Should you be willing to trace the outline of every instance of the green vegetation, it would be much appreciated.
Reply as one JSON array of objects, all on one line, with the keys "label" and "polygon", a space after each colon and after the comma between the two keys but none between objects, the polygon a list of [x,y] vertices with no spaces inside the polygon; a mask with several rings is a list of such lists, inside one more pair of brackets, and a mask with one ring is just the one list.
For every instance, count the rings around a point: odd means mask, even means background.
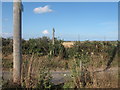
[{"label": "green vegetation", "polygon": [[[104,67],[105,68],[108,63],[109,59],[110,60],[110,64],[112,67],[116,67],[117,65],[117,61],[118,57],[119,50],[115,51],[117,50],[115,48],[119,49],[118,41],[76,41],[73,47],[68,48],[64,47],[62,43],[65,41],[61,40],[57,40],[59,39],[55,38],[55,42],[54,46],[51,39],[47,37],[40,37],[42,38],[38,38],[26,40],[22,40],[22,52],[23,56],[22,71],[22,86],[20,87],[27,88],[51,89],[64,88],[78,88],[93,87],[94,81],[93,77],[94,75],[89,70],[91,69]],[[13,40],[9,38],[2,38],[2,46],[3,62],[2,60],[3,66],[3,70],[11,70],[12,68],[13,63],[12,59],[13,47]],[[57,86],[52,83],[51,82],[52,77],[50,71],[51,70],[70,70],[71,72],[71,76],[68,78],[71,78],[71,80],[61,85],[59,85]],[[9,81],[8,82],[4,82],[3,88],[4,87],[13,87],[15,86],[11,84],[13,83]],[[118,52],[118,53],[114,53],[114,51],[117,52]],[[118,48],[117,46],[118,44]]]}]

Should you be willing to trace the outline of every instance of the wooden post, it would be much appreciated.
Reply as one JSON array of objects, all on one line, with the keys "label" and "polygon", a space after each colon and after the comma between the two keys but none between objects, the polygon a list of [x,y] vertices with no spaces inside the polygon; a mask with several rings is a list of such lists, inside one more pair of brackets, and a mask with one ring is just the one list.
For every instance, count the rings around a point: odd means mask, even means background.
[{"label": "wooden post", "polygon": [[21,8],[22,8],[21,4],[21,0],[14,0],[13,7],[13,24],[14,28],[13,37],[13,82],[16,84],[20,85],[21,83],[21,69],[22,57],[21,48],[22,50],[21,45]]},{"label": "wooden post", "polygon": [[79,83],[80,81],[80,87],[82,87],[82,83],[81,80],[83,79],[80,79],[85,77],[82,77],[82,61],[80,59],[80,78]]}]

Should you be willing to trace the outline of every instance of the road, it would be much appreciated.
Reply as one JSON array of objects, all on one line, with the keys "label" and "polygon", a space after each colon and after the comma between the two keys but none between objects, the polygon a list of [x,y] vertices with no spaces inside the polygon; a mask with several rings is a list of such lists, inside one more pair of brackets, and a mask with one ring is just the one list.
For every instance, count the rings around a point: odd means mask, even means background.
[{"label": "road", "polygon": [[[56,85],[62,83],[64,83],[68,78],[69,76],[70,78],[71,72],[68,70],[66,70],[62,71],[64,70],[52,71],[53,70],[50,71],[52,76],[53,77],[51,81]],[[108,75],[106,74],[114,75],[118,74],[118,68],[111,68],[105,71],[102,71],[102,69],[98,69],[94,70],[94,73],[97,73],[98,76]],[[5,81],[11,79],[12,79],[12,72],[6,71],[4,71],[3,74],[3,78]],[[2,74],[1,72],[0,74]]]}]

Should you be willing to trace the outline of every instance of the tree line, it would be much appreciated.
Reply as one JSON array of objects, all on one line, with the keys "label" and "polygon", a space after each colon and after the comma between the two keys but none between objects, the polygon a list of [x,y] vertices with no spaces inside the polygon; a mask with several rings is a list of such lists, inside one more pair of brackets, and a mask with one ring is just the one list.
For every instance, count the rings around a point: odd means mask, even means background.
[{"label": "tree line", "polygon": [[[62,58],[67,58],[78,57],[78,56],[83,54],[85,55],[89,55],[93,54],[98,55],[100,53],[109,53],[107,54],[111,55],[113,50],[116,46],[117,45],[117,41],[83,41],[85,42],[76,41],[74,45],[72,46],[74,47],[69,48],[65,48],[62,43],[65,41],[61,40],[57,40],[59,39],[55,38],[55,42],[54,46],[52,43],[52,39],[49,38],[49,37],[43,36],[45,37],[34,38],[30,38],[32,39],[26,40],[22,39],[22,54],[25,55],[29,55],[33,53],[39,56],[49,55],[53,56],[52,51],[54,51],[54,56],[60,56]],[[12,54],[13,52],[13,39],[9,38],[2,38],[2,51],[3,55],[5,55]]]}]

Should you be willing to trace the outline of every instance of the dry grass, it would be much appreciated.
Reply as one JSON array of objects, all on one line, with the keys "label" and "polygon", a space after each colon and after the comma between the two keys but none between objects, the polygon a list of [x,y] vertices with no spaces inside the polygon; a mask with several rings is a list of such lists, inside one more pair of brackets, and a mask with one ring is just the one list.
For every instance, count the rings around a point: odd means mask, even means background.
[{"label": "dry grass", "polygon": [[[92,88],[118,88],[118,75],[117,71],[115,71],[109,70],[111,71],[98,72],[94,73],[93,78],[93,84]],[[89,86],[88,85],[88,87],[89,87]]]},{"label": "dry grass", "polygon": [[[48,56],[40,56],[42,57],[36,56],[32,57],[27,55],[23,55],[23,64],[24,62],[23,69],[24,70],[23,73],[24,73],[23,77],[23,81],[25,81],[26,86],[29,87],[34,87],[37,82],[37,79],[39,75],[40,68],[43,68],[44,66],[52,70],[59,70],[70,69],[67,67],[69,67],[74,63],[71,63],[69,62],[73,60],[71,59],[67,60],[63,60],[58,57],[56,57],[49,59]],[[117,88],[118,86],[118,75],[117,71],[118,70],[114,71],[113,70],[109,72],[110,71],[102,72],[98,72],[93,74],[92,72],[96,69],[96,67],[103,70],[107,62],[108,58],[109,58],[107,54],[104,54],[102,53],[98,55],[94,55],[94,54],[91,56],[92,58],[89,64],[89,66],[88,70],[92,71],[91,72],[91,76],[93,81],[93,84],[91,85],[87,84],[86,87],[87,88]],[[116,65],[117,61],[117,56],[114,61],[113,59],[113,62],[114,68],[117,64]],[[10,60],[11,62],[12,60],[12,56],[11,58],[10,55],[9,54],[8,57],[4,57],[7,58],[8,60],[10,56]],[[30,79],[27,78],[31,77],[30,78]],[[29,80],[27,81],[24,80]]]},{"label": "dry grass", "polygon": [[64,47],[69,48],[73,46],[75,42],[71,42],[73,41],[69,42],[64,42],[62,43]]}]

